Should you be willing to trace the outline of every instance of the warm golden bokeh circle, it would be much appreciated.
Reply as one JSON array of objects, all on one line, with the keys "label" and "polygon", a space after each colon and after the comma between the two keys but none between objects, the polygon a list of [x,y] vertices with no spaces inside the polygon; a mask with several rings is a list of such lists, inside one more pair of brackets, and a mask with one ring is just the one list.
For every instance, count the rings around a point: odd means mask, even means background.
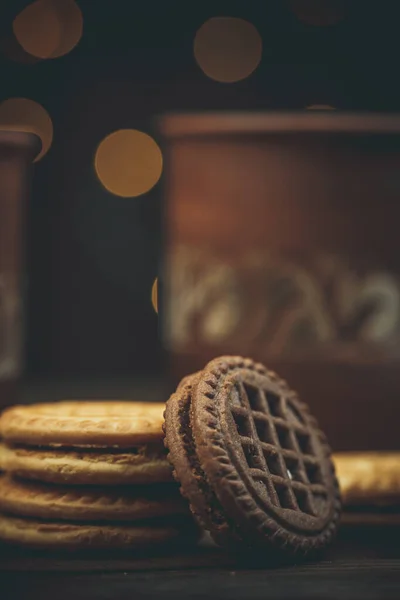
[{"label": "warm golden bokeh circle", "polygon": [[230,83],[242,80],[249,76],[259,65],[262,53],[262,39],[255,26],[251,23],[243,19],[231,17],[213,17],[205,22],[197,31],[194,42],[194,56],[199,66],[207,76],[219,82]]},{"label": "warm golden bokeh circle", "polygon": [[144,132],[132,129],[122,129],[112,133],[102,140],[97,149],[95,156],[95,170],[100,181],[107,190],[116,195],[123,197],[131,197],[138,196],[147,192],[156,184],[161,175],[163,162],[161,150],[153,138]]},{"label": "warm golden bokeh circle", "polygon": [[61,40],[61,25],[53,6],[46,0],[36,0],[21,11],[16,17],[13,23],[13,31],[17,40],[24,50],[30,54],[39,58],[49,58],[58,46]]},{"label": "warm golden bokeh circle", "polygon": [[19,13],[13,23],[13,32],[18,42],[25,51],[33,56],[44,59],[61,57],[71,51],[79,41],[82,35],[83,27],[83,20],[81,10],[74,0],[35,0]]},{"label": "warm golden bokeh circle", "polygon": [[42,148],[35,161],[40,160],[47,152],[52,144],[53,136],[53,123],[48,113],[42,105],[32,100],[24,98],[10,98],[0,103],[0,129],[29,132],[34,133],[40,137],[42,144]]},{"label": "warm golden bokeh circle", "polygon": [[158,313],[158,278],[156,278],[153,283],[151,293],[151,299],[152,305],[156,313]]},{"label": "warm golden bokeh circle", "polygon": [[81,10],[74,0],[63,0],[63,2],[59,2],[59,0],[55,0],[57,3],[56,9],[61,26],[61,31],[62,33],[60,43],[53,53],[51,58],[57,58],[67,54],[79,43],[83,33],[83,18]]}]

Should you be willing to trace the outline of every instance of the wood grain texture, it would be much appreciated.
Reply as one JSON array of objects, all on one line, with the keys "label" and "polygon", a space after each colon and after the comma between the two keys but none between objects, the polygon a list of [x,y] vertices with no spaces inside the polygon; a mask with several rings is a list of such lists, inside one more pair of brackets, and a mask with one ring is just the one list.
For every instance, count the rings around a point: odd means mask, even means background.
[{"label": "wood grain texture", "polygon": [[295,600],[327,598],[331,600],[380,600],[384,598],[396,600],[400,597],[400,548],[398,541],[399,529],[343,528],[337,542],[321,562],[272,569],[248,557],[241,558],[218,549],[206,542],[199,547],[184,552],[170,547],[162,553],[141,554],[76,554],[67,559],[61,555],[12,551],[0,547],[0,577],[3,599],[26,598],[30,589],[42,600],[52,600],[56,596],[58,600],[122,600],[136,598],[158,597],[176,599],[197,598],[228,598],[233,600],[245,597],[252,599],[265,598],[268,589],[268,599],[291,598]]}]

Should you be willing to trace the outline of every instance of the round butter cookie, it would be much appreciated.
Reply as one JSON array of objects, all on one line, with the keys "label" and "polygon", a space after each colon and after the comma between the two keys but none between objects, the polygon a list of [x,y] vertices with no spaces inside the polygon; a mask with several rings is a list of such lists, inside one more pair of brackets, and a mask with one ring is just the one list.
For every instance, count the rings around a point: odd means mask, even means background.
[{"label": "round butter cookie", "polygon": [[18,516],[60,520],[91,521],[134,521],[170,515],[185,514],[189,513],[187,504],[181,496],[176,484],[167,484],[156,486],[136,486],[117,488],[75,486],[59,486],[48,484],[15,480],[4,474],[0,479],[0,511]]},{"label": "round butter cookie", "polygon": [[163,444],[156,442],[128,449],[89,449],[49,447],[8,446],[0,443],[0,469],[22,478],[60,484],[85,485],[105,485],[146,484],[172,481],[171,469]]},{"label": "round butter cookie", "polygon": [[398,506],[400,511],[400,452],[343,452],[332,455],[340,485],[344,507]]},{"label": "round butter cookie", "polygon": [[6,409],[0,417],[0,436],[8,443],[19,443],[36,446],[56,445],[82,447],[111,447],[126,448],[135,447],[139,444],[156,441],[162,439],[162,429],[164,404],[126,401],[62,401],[64,402],[28,405],[19,405]]},{"label": "round butter cookie", "polygon": [[194,541],[198,538],[198,532],[191,522],[183,520],[180,522],[162,525],[152,526],[117,524],[90,524],[59,522],[49,522],[11,516],[0,513],[0,541],[38,549],[55,550],[74,550],[87,549],[94,550],[109,549],[132,550],[156,546],[161,544]]}]

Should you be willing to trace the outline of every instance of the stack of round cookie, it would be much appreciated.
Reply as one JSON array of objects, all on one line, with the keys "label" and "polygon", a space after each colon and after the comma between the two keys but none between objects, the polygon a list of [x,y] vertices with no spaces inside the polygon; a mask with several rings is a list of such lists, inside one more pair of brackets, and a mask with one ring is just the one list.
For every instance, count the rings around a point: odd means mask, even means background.
[{"label": "stack of round cookie", "polygon": [[123,548],[140,547],[194,537],[196,533],[186,505],[172,479],[162,442],[162,428],[164,404],[128,402],[82,402],[77,401],[11,407],[0,418],[0,435],[3,440],[0,450],[0,529],[0,540],[43,548]]}]

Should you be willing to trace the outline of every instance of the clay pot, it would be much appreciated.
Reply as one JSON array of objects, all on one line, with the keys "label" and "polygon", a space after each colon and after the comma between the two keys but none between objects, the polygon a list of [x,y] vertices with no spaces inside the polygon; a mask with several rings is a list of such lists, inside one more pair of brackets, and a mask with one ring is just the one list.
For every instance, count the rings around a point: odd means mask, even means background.
[{"label": "clay pot", "polygon": [[308,401],[335,449],[399,447],[397,432],[400,412],[400,117],[375,114],[342,114],[333,111],[294,113],[230,113],[166,116],[160,121],[165,161],[166,261],[164,319],[164,336],[169,352],[173,385],[182,376],[203,366],[207,360],[224,353],[252,356],[279,372]]}]

